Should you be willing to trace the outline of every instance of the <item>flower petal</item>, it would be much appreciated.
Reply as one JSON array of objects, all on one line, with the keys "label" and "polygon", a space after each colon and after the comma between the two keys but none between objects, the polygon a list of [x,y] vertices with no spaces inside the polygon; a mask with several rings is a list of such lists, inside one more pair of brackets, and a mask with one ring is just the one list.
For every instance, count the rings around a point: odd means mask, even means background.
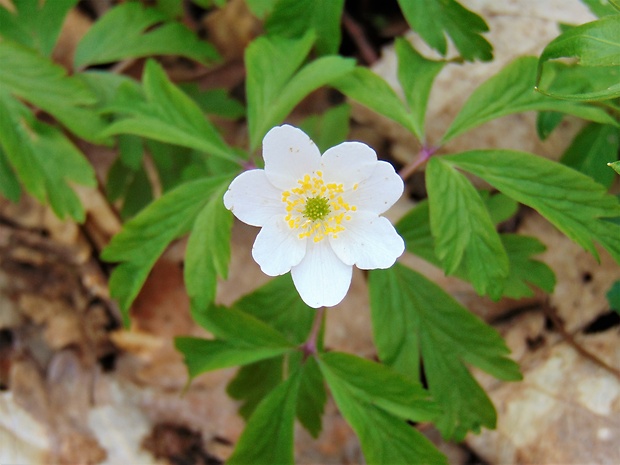
[{"label": "flower petal", "polygon": [[359,212],[355,216],[354,220],[347,224],[346,230],[338,233],[338,239],[330,238],[330,243],[335,253],[341,261],[348,265],[355,265],[361,269],[385,269],[391,267],[399,256],[404,252],[405,247],[403,239],[398,235],[394,227],[387,219],[368,212]]},{"label": "flower petal", "polygon": [[270,183],[265,174],[264,170],[255,169],[248,171],[242,173],[233,180],[223,198],[224,204],[226,208],[232,211],[237,218],[247,224],[254,226],[262,226],[271,218],[275,215],[285,215],[285,206],[281,199],[282,192]]},{"label": "flower petal", "polygon": [[326,183],[331,183],[344,184],[344,188],[349,188],[369,177],[373,172],[377,164],[377,156],[374,150],[364,143],[358,142],[344,142],[327,150],[323,155],[321,159],[321,168],[323,172],[323,178]]},{"label": "flower petal", "polygon": [[265,224],[257,236],[253,246],[252,253],[253,258],[260,266],[262,271],[269,276],[277,276],[288,272],[294,266],[300,264],[306,253],[306,239],[302,240],[297,237],[297,231],[291,230],[282,218],[274,218]]},{"label": "flower petal", "polygon": [[310,174],[319,168],[321,156],[318,147],[302,130],[289,125],[285,125],[272,128],[263,139],[263,156],[265,163],[265,171],[269,180],[273,185],[282,189],[289,189],[296,186],[298,180],[303,178],[304,174]]},{"label": "flower petal", "polygon": [[380,214],[388,210],[402,195],[404,188],[404,184],[401,177],[397,174],[391,164],[383,161],[379,161],[370,177],[360,182],[357,189],[345,191],[342,198],[348,203],[356,206],[359,211],[366,211]]},{"label": "flower petal", "polygon": [[352,266],[344,264],[334,253],[327,239],[316,243],[308,243],[308,250],[303,260],[291,269],[293,281],[303,301],[308,305],[314,308],[325,306],[334,306],[341,302],[348,290],[351,282],[352,272]]}]

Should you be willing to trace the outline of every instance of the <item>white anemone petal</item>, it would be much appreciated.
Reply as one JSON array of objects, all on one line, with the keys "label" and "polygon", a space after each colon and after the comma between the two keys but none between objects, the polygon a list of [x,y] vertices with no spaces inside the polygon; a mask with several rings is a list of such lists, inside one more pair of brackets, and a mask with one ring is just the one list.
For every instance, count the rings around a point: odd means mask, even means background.
[{"label": "white anemone petal", "polygon": [[344,184],[345,188],[351,187],[369,177],[373,172],[377,164],[377,156],[374,150],[364,143],[358,142],[345,142],[327,150],[323,155],[321,159],[321,168],[323,172],[323,178],[326,183],[331,183]]},{"label": "white anemone petal", "polygon": [[242,173],[233,180],[223,198],[224,204],[226,208],[232,211],[237,218],[247,224],[254,226],[262,226],[273,216],[279,214],[284,214],[285,207],[281,199],[282,192],[270,183],[265,174],[264,170],[255,169]]},{"label": "white anemone petal", "polygon": [[302,130],[289,125],[275,127],[269,131],[263,140],[263,156],[265,163],[265,171],[270,183],[282,189],[289,189],[297,186],[297,181],[307,174],[311,174],[319,168],[321,156],[318,147]]},{"label": "white anemone petal", "polygon": [[308,250],[303,260],[291,269],[293,281],[303,301],[308,305],[314,308],[335,306],[343,300],[350,286],[352,274],[352,266],[345,264],[336,256],[327,240],[323,240],[317,243],[308,243]]},{"label": "white anemone petal", "polygon": [[356,190],[347,190],[343,195],[344,200],[348,203],[356,206],[358,210],[372,212],[376,214],[380,214],[388,210],[402,195],[404,188],[404,184],[401,177],[397,174],[391,164],[383,161],[379,161],[370,177],[359,183]]},{"label": "white anemone petal", "polygon": [[259,265],[264,273],[270,276],[277,276],[288,272],[294,266],[300,264],[306,253],[306,239],[300,239],[296,236],[298,232],[290,229],[285,222],[282,217],[274,218],[266,223],[257,236],[253,246],[252,253],[253,258]]},{"label": "white anemone petal", "polygon": [[391,223],[385,217],[379,217],[372,213],[358,212],[354,220],[347,224],[346,230],[339,233],[337,239],[330,238],[330,243],[335,253],[345,264],[354,265],[361,269],[385,269],[391,267],[399,256],[404,252],[405,247],[403,239],[399,236]]}]

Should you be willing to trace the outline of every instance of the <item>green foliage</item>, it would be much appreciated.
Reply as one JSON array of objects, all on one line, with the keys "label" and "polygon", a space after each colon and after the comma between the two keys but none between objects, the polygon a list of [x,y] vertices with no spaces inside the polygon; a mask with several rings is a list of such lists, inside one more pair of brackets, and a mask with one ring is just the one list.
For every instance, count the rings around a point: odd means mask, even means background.
[{"label": "green foliage", "polygon": [[310,29],[316,33],[316,41],[315,45],[317,52],[321,55],[337,54],[341,39],[341,18],[345,0],[278,0],[273,10],[265,23],[265,27],[269,35],[274,35],[291,38],[302,38]]},{"label": "green foliage", "polygon": [[78,0],[46,0],[42,3],[38,0],[12,0],[14,12],[9,11],[5,6],[0,5],[0,22],[2,26],[0,33],[3,37],[35,50],[44,56],[50,56],[58,38],[63,22],[69,10],[77,4]]},{"label": "green foliage", "polygon": [[321,355],[318,360],[322,372],[338,407],[359,438],[367,464],[400,463],[447,464],[446,458],[420,433],[404,421],[411,416],[427,418],[435,413],[434,404],[429,402],[426,392],[407,378],[381,365],[358,358],[348,354],[334,352]]},{"label": "green foliage", "polygon": [[321,420],[327,399],[327,393],[325,388],[323,375],[315,358],[308,358],[301,367],[302,375],[298,398],[296,413],[300,422],[314,438],[318,437],[322,428],[322,422]]},{"label": "green foliage", "polygon": [[620,281],[616,281],[609,290],[606,295],[610,308],[620,314]]},{"label": "green foliage", "polygon": [[249,364],[241,367],[235,377],[227,386],[227,392],[232,398],[243,402],[239,408],[239,414],[247,421],[256,408],[260,401],[282,382],[283,378],[283,369],[284,357],[274,357]]},{"label": "green foliage", "polygon": [[488,26],[483,19],[454,0],[398,0],[401,9],[410,26],[424,39],[427,44],[444,56],[447,54],[447,43],[445,35],[450,37],[463,58],[468,61],[473,61],[477,60],[488,61],[493,58],[491,44],[480,35],[488,30]]},{"label": "green foliage", "polygon": [[[222,194],[222,190],[230,181],[229,175],[220,177],[201,179],[184,184],[164,195],[152,203],[134,218],[125,224],[121,233],[115,236],[102,253],[103,260],[122,263],[114,269],[110,280],[113,297],[119,300],[120,307],[123,312],[125,325],[129,323],[128,314],[130,306],[137,295],[154,263],[163,252],[170,242],[191,230],[198,216],[208,207],[211,200]],[[212,260],[212,269],[222,271],[222,254],[218,254],[214,257],[192,257],[191,260]],[[225,251],[229,247],[227,243],[214,242],[211,247],[222,247]],[[229,231],[230,221],[218,224],[217,227]],[[209,286],[214,287],[216,282],[206,282],[204,293],[211,292]],[[217,237],[229,243],[229,237],[221,231]],[[208,247],[203,248],[194,248],[194,253],[205,253]],[[203,293],[196,298],[204,298]]]},{"label": "green foliage", "polygon": [[617,162],[613,162],[606,164],[610,167],[619,174],[620,174],[620,161],[615,161]]},{"label": "green foliage", "polygon": [[[615,98],[620,96],[620,14],[614,14],[571,29],[563,33],[545,47],[539,59],[537,85],[539,91],[554,97],[572,100],[603,100]],[[550,83],[544,82],[544,77],[548,72],[551,62],[560,58],[572,58],[579,64],[577,77],[574,81],[583,83],[590,81],[590,88],[567,89],[561,88],[557,89]],[[585,78],[589,74],[591,79]]]},{"label": "green foliage", "polygon": [[[210,155],[232,160],[237,160],[237,156],[225,143],[215,127],[205,117],[198,105],[167,79],[165,73],[155,61],[148,61],[143,76],[144,99],[132,91],[124,93],[119,91],[115,100],[109,105],[108,110],[123,117],[105,129],[104,135],[130,134],[153,139],[158,141],[180,145],[202,151]],[[130,91],[126,85],[121,90]]]},{"label": "green foliage", "polygon": [[424,371],[431,393],[443,410],[443,415],[438,418],[436,424],[445,437],[460,440],[468,430],[478,431],[481,426],[493,428],[495,424],[495,410],[486,395],[465,367],[464,363],[471,364],[500,379],[507,380],[520,380],[518,365],[506,357],[509,352],[499,334],[470,313],[439,287],[416,272],[397,264],[389,270],[376,270],[371,272],[369,280],[374,339],[381,361],[412,378],[420,378],[420,357],[424,362]]},{"label": "green foliage", "polygon": [[[538,93],[535,89],[536,69],[536,59],[532,57],[523,57],[517,59],[503,69],[476,89],[466,102],[442,138],[442,142],[445,143],[463,133],[488,121],[510,114],[528,111],[555,111],[580,117],[589,120],[601,123],[617,125],[614,119],[607,114],[603,109],[576,102],[557,100]],[[579,85],[579,81],[573,81],[572,87]]]},{"label": "green foliage", "polygon": [[593,14],[599,17],[607,16],[611,15],[618,14],[620,9],[618,6],[614,6],[613,2],[608,2],[605,0],[580,0],[586,4]]},{"label": "green foliage", "polygon": [[591,123],[582,129],[573,141],[562,157],[560,161],[564,164],[573,168],[589,176],[601,184],[608,188],[612,185],[615,176],[605,165],[609,162],[617,159],[620,148],[620,130],[616,127],[609,125],[603,125]]},{"label": "green foliage", "polygon": [[477,150],[443,157],[442,161],[449,163],[481,178],[508,196],[536,210],[566,235],[596,257],[599,257],[593,241],[598,242],[609,251],[616,261],[620,263],[620,227],[604,219],[608,217],[620,216],[620,205],[617,198],[607,194],[603,186],[595,182],[589,177],[562,165],[527,153],[507,150]]},{"label": "green foliage", "polygon": [[469,181],[451,166],[438,158],[432,158],[428,165],[426,173],[426,182],[429,198],[431,229],[435,242],[435,252],[447,274],[453,274],[460,268],[479,294],[487,294],[496,299],[500,299],[509,270],[509,261],[488,211],[479,195]]},{"label": "green foliage", "polygon": [[207,63],[220,57],[212,45],[201,40],[194,34],[180,23],[171,20],[158,9],[144,7],[138,2],[126,2],[111,9],[99,20],[89,30],[79,43],[75,53],[74,64],[75,68],[82,68],[96,64],[111,63],[119,60],[157,55],[177,55],[186,57],[202,63]]},{"label": "green foliage", "polygon": [[311,32],[299,39],[285,39],[277,37],[259,37],[245,51],[245,63],[247,71],[246,90],[248,98],[248,120],[251,150],[256,149],[267,131],[283,120],[300,101],[314,90],[335,80],[352,70],[355,61],[337,56],[326,56],[319,58],[300,68],[310,50],[315,39]]},{"label": "green foliage", "polygon": [[322,152],[345,141],[349,131],[349,124],[351,108],[348,104],[342,104],[331,108],[321,115],[312,115],[301,122],[299,126],[317,145]]}]

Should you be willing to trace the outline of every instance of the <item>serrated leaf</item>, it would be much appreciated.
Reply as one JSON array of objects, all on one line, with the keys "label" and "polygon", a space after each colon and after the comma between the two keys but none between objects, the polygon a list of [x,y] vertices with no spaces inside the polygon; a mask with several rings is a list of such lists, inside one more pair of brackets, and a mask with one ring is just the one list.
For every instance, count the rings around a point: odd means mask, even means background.
[{"label": "serrated leaf", "polygon": [[164,71],[155,61],[149,60],[146,65],[143,77],[143,84],[146,101],[136,101],[137,96],[133,94],[126,97],[119,93],[119,99],[110,105],[109,110],[122,114],[123,118],[109,126],[105,131],[104,135],[132,134],[171,144],[180,145],[205,152],[210,155],[232,160],[238,159],[231,148],[227,146],[215,128],[206,118],[198,106],[185,94],[168,80]]},{"label": "serrated leaf", "polygon": [[118,300],[123,313],[124,323],[128,324],[128,312],[131,305],[155,262],[171,241],[181,236],[190,230],[198,214],[215,194],[219,192],[223,185],[229,185],[230,176],[196,180],[186,183],[167,193],[152,203],[138,215],[125,224],[121,232],[115,236],[101,254],[102,259],[111,262],[121,262],[112,273],[110,281],[111,295]]},{"label": "serrated leaf", "polygon": [[300,375],[297,371],[264,398],[258,406],[248,422],[236,446],[232,456],[225,462],[230,465],[245,465],[249,464],[258,465],[280,465],[294,464],[294,424]]},{"label": "serrated leaf", "polygon": [[[521,377],[517,364],[507,357],[509,351],[501,337],[494,329],[469,312],[438,286],[417,272],[398,264],[388,270],[371,271],[369,279],[373,333],[379,356],[386,364],[411,377],[419,377],[419,354],[423,360],[430,391],[445,413],[438,421],[444,436],[450,438],[461,438],[463,432],[471,429],[476,430],[481,425],[493,428],[495,415],[486,395],[464,367],[464,363],[471,364],[500,379],[507,380],[517,380]],[[453,389],[456,384],[460,389]]]},{"label": "serrated leaf", "polygon": [[212,340],[190,337],[176,337],[175,342],[175,347],[182,354],[190,376],[190,380],[203,373],[210,371],[253,363],[265,359],[276,357],[289,351],[290,347],[273,345],[267,346],[259,346],[247,344],[240,344],[235,341],[219,340]]},{"label": "serrated leaf", "polygon": [[[538,64],[538,74],[536,82],[539,90],[545,94],[559,98],[579,100],[602,100],[620,97],[620,14],[606,16],[598,20],[575,27],[563,33],[547,45],[541,54]],[[543,81],[546,70],[546,65],[560,58],[570,58],[576,60],[579,66],[591,70],[601,69],[603,73],[599,76],[600,84],[585,92],[580,90],[568,92],[563,89],[557,90]]]},{"label": "serrated leaf", "polygon": [[67,76],[66,70],[33,51],[15,43],[5,40],[0,48],[0,89],[28,102],[52,115],[70,130],[79,136],[87,140],[97,142],[107,142],[100,138],[99,134],[104,127],[104,123],[94,111],[88,108],[96,103],[96,97],[80,78],[73,76]]},{"label": "serrated leaf", "polygon": [[556,283],[555,275],[549,266],[544,263],[537,260],[533,260],[530,256],[539,254],[545,251],[545,247],[537,238],[513,234],[502,234],[500,237],[509,257],[510,265],[510,272],[504,288],[503,296],[516,299],[524,297],[529,297],[534,295],[528,284],[534,285],[548,293],[552,293]]},{"label": "serrated leaf", "polygon": [[290,273],[273,279],[263,286],[234,303],[233,307],[253,316],[268,324],[286,336],[294,344],[301,344],[309,334],[316,312],[316,310],[303,303],[296,293]]},{"label": "serrated leaf", "polygon": [[196,35],[180,23],[168,19],[165,14],[154,8],[146,8],[138,2],[127,2],[112,8],[92,26],[84,37],[79,42],[75,52],[74,67],[81,68],[95,64],[110,63],[124,59],[160,55],[177,55],[192,59],[205,64],[220,57],[212,45],[199,39]]},{"label": "serrated leaf", "polygon": [[230,240],[233,222],[232,213],[224,207],[222,198],[228,186],[223,186],[220,190],[214,193],[198,215],[195,221],[186,249],[185,256],[184,279],[192,307],[198,311],[205,309],[212,304],[215,298],[218,278],[226,279],[228,272],[228,266],[230,259]]},{"label": "serrated leaf", "polygon": [[605,188],[587,176],[563,165],[528,153],[506,150],[478,150],[442,157],[443,161],[454,165],[483,179],[500,191],[518,201],[536,210],[566,235],[596,257],[599,257],[594,244],[596,240],[610,252],[616,261],[620,262],[620,227],[602,219],[602,218],[620,216],[620,205],[617,198],[607,194]]},{"label": "serrated leaf", "polygon": [[322,153],[346,140],[350,127],[349,123],[351,110],[350,104],[342,104],[332,107],[321,115],[312,115],[304,119],[298,126],[316,143]]},{"label": "serrated leaf", "polygon": [[608,125],[603,125],[591,123],[582,129],[565,152],[560,160],[560,162],[581,172],[591,177],[596,181],[608,188],[611,187],[615,177],[613,172],[608,169],[606,165],[608,162],[617,158],[620,147],[620,132],[619,128]]},{"label": "serrated leaf", "polygon": [[488,26],[482,18],[453,0],[397,0],[408,23],[422,38],[429,46],[438,51],[441,55],[445,56],[447,52],[446,34],[450,37],[463,58],[468,61],[473,61],[477,60],[490,61],[493,57],[491,44],[480,35],[488,30]]},{"label": "serrated leaf", "polygon": [[488,294],[494,299],[500,299],[504,284],[509,272],[508,258],[494,225],[482,200],[470,182],[453,168],[438,158],[432,158],[426,168],[426,182],[429,198],[431,229],[435,242],[435,252],[447,274],[453,274],[460,269],[480,295]]},{"label": "serrated leaf", "polygon": [[433,82],[439,72],[443,69],[445,62],[434,61],[426,59],[416,51],[406,39],[402,38],[397,38],[395,45],[395,49],[398,59],[398,78],[404,92],[412,117],[412,125],[414,129],[414,133],[420,141],[425,141],[425,133],[424,124],[428,100]]},{"label": "serrated leaf", "polygon": [[283,381],[283,357],[280,356],[255,362],[241,367],[235,376],[227,386],[227,392],[230,397],[243,402],[239,409],[239,414],[247,421],[262,399]]},{"label": "serrated leaf", "polygon": [[620,174],[620,161],[615,161],[617,162],[611,162],[607,164],[607,165],[619,174]]},{"label": "serrated leaf", "polygon": [[11,201],[16,202],[21,198],[21,188],[15,172],[11,166],[0,143],[0,194]]},{"label": "serrated leaf", "polygon": [[314,30],[316,34],[316,49],[319,55],[337,54],[341,39],[341,18],[345,0],[279,0],[275,5],[265,24],[268,34],[291,38],[301,37],[309,30]]},{"label": "serrated leaf", "polygon": [[[329,353],[321,355],[318,361],[337,406],[358,436],[367,464],[447,464],[446,458],[418,431],[404,421],[403,417],[410,413],[410,402],[420,388],[403,377],[378,364],[370,368],[372,375],[379,375],[377,380],[357,370],[368,368],[372,362],[359,362],[360,358],[340,353]],[[386,379],[386,372],[388,380],[396,382],[396,388],[388,384],[379,385],[377,381]],[[343,361],[356,363],[349,370],[342,366]],[[390,393],[385,400],[380,388],[388,388]],[[382,405],[374,404],[375,400],[384,400]],[[413,395],[409,394],[408,388],[412,389]],[[421,404],[419,396],[417,400]]]},{"label": "serrated leaf", "polygon": [[316,361],[313,357],[309,357],[303,364],[301,368],[301,377],[296,410],[297,417],[306,430],[315,438],[319,437],[322,427],[322,417],[327,399],[327,394],[325,389],[323,376]]},{"label": "serrated leaf", "polygon": [[554,99],[541,94],[535,90],[537,61],[535,57],[521,57],[512,62],[477,88],[468,99],[442,138],[442,144],[471,129],[491,120],[510,114],[528,111],[556,111],[597,122],[615,125],[617,124],[603,109],[579,103]]},{"label": "serrated leaf", "polygon": [[[6,156],[26,190],[41,202],[48,202],[57,216],[63,219],[68,216],[79,222],[85,221],[85,213],[80,201],[72,188],[71,183],[94,187],[96,183],[94,171],[82,154],[65,136],[60,130],[36,119],[27,107],[4,92],[0,92],[0,144]],[[7,188],[12,188],[7,183]]]},{"label": "serrated leaf", "polygon": [[415,134],[416,130],[411,116],[406,108],[404,103],[385,80],[367,68],[361,67],[356,67],[353,71],[338,79],[331,83],[333,86],[348,97],[368,108],[398,123]]},{"label": "serrated leaf", "polygon": [[313,91],[350,72],[354,66],[354,60],[336,56],[327,56],[317,59],[298,69],[308,54],[314,41],[314,36],[309,33],[299,39],[285,39],[277,37],[259,37],[245,51],[245,62],[247,71],[246,90],[248,101],[248,123],[252,150],[256,149],[268,130],[282,121],[299,102]]},{"label": "serrated leaf", "polygon": [[4,37],[36,50],[44,56],[50,56],[55,45],[65,18],[69,10],[77,4],[78,0],[47,0],[43,2],[36,2],[20,0],[12,0],[16,11],[12,13],[0,4],[0,22],[2,26],[0,33]]}]

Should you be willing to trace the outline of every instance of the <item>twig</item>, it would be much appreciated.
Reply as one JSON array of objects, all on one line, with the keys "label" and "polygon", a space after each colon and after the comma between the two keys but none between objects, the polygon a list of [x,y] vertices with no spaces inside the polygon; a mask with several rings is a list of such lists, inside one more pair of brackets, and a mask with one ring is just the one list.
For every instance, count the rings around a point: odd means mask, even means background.
[{"label": "twig", "polygon": [[573,335],[566,330],[563,323],[557,314],[555,309],[549,305],[544,304],[542,307],[544,314],[549,318],[564,340],[581,355],[612,374],[620,380],[620,370],[613,367],[590,351],[586,349],[574,339]]},{"label": "twig", "polygon": [[362,27],[348,13],[344,12],[342,16],[342,23],[347,32],[358,48],[361,57],[364,62],[369,65],[373,64],[378,60],[378,56],[372,47],[366,36]]},{"label": "twig", "polygon": [[424,145],[415,159],[410,163],[401,169],[399,173],[400,177],[404,180],[406,180],[421,166],[428,161],[428,160],[438,149],[438,147],[431,147]]}]

